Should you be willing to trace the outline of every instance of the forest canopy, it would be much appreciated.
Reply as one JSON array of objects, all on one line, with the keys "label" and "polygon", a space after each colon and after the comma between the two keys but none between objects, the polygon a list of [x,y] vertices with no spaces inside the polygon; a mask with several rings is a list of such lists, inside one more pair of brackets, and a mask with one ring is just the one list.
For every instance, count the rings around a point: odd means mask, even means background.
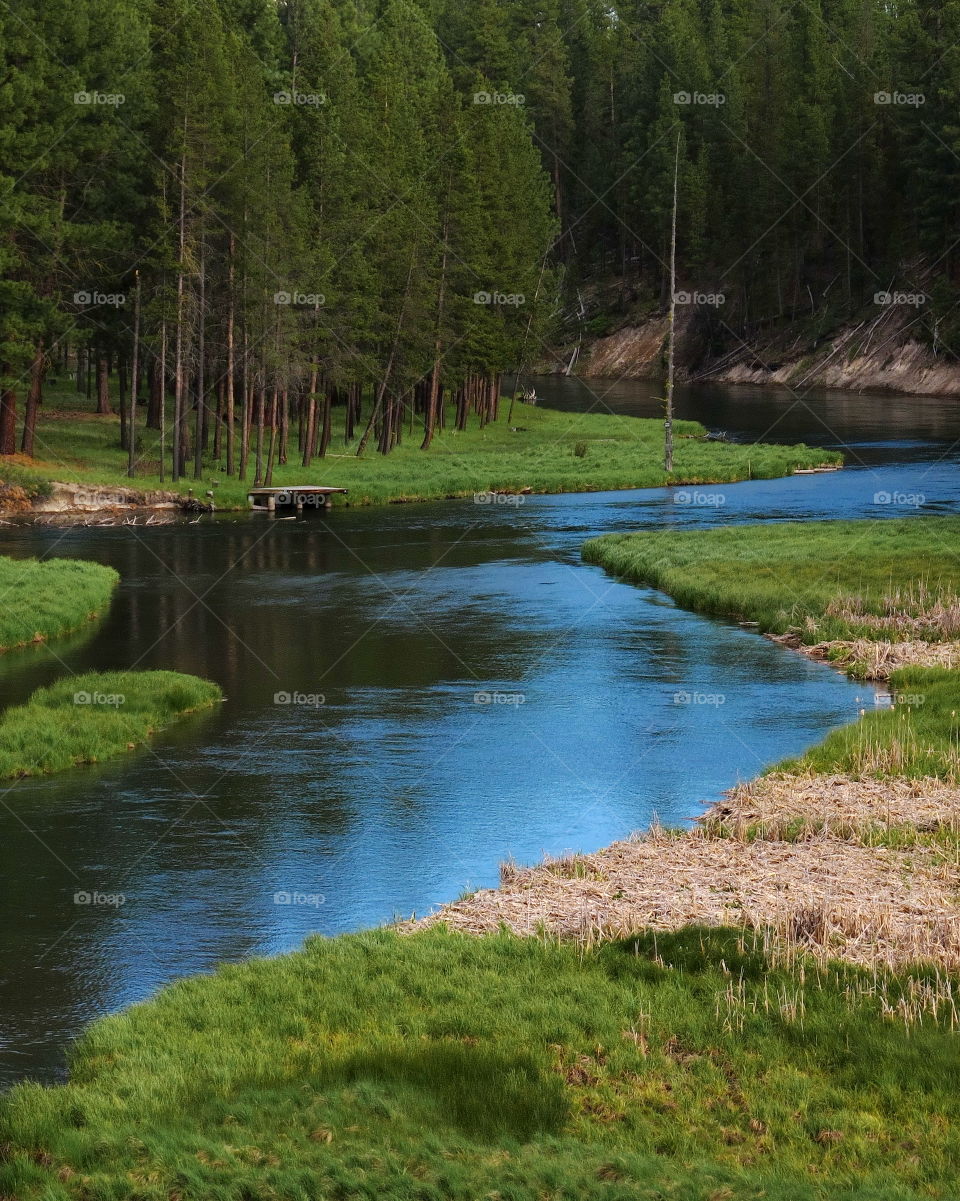
[{"label": "forest canopy", "polygon": [[527,369],[543,351],[559,314],[586,282],[612,276],[656,305],[666,299],[673,173],[679,171],[678,278],[723,292],[725,325],[738,333],[799,314],[827,322],[853,312],[895,282],[926,295],[916,332],[950,355],[957,338],[957,206],[960,201],[960,5],[868,0],[679,0],[611,5],[595,0],[105,0],[11,0],[0,13],[0,454],[20,448],[30,454],[44,374],[71,354],[95,378],[99,412],[110,411],[110,378],[118,378],[125,445],[130,397],[155,429],[167,420],[174,478],[200,466],[215,411],[217,448],[231,475],[245,470],[250,426],[275,431],[293,404],[306,428],[307,459],[330,444],[330,406],[343,407],[345,436],[390,451],[405,412],[420,414],[426,447],[447,401],[483,420],[494,415],[502,373]]}]

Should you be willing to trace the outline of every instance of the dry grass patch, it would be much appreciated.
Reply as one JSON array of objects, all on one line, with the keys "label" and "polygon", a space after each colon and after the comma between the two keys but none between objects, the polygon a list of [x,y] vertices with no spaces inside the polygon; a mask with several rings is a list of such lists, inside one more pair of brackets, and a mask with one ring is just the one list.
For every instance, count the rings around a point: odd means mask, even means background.
[{"label": "dry grass patch", "polygon": [[772,636],[772,640],[792,647],[814,659],[828,661],[839,667],[843,667],[859,678],[878,681],[889,681],[893,673],[904,667],[960,669],[960,641],[932,641],[920,640],[897,642],[870,639],[834,640],[806,646],[794,635]]},{"label": "dry grass patch", "polygon": [[711,807],[701,820],[706,830],[737,837],[756,836],[774,839],[797,835],[832,834],[846,838],[870,836],[877,831],[909,827],[922,832],[960,829],[960,788],[936,779],[889,779],[855,778],[842,774],[831,775],[774,773],[740,785],[728,792],[725,799]]},{"label": "dry grass patch", "polygon": [[524,870],[512,869],[498,890],[482,890],[404,928],[409,929],[442,923],[461,931],[482,935],[505,927],[520,935],[546,934],[587,944],[625,937],[645,929],[668,931],[688,926],[733,927],[779,932],[787,946],[804,946],[821,956],[861,964],[894,966],[928,958],[949,967],[960,967],[960,870],[921,847],[908,854],[820,835],[797,842],[712,838],[702,831],[669,834],[655,831],[644,837],[618,842],[592,856],[578,856],[576,871],[552,861]]}]

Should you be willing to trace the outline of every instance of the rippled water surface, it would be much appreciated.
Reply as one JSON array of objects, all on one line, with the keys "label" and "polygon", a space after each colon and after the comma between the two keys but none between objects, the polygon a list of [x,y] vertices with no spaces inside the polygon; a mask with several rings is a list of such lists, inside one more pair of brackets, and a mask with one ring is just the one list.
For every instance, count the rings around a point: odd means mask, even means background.
[{"label": "rippled water surface", "polygon": [[[0,1067],[3,1079],[56,1077],[66,1045],[91,1018],[146,996],[167,980],[234,958],[293,949],[311,930],[332,934],[426,910],[470,888],[495,884],[500,860],[597,847],[651,822],[684,823],[738,779],[810,745],[874,698],[865,688],[733,625],[688,614],[654,591],[616,582],[578,559],[582,541],[602,532],[736,522],[898,515],[915,510],[883,502],[884,494],[922,497],[920,512],[957,510],[959,415],[954,401],[833,394],[794,395],[776,390],[700,388],[680,396],[680,412],[740,440],[804,441],[846,449],[850,466],[841,473],[713,488],[723,504],[689,505],[669,489],[528,498],[516,507],[463,502],[337,511],[298,522],[237,515],[166,527],[95,529],[0,528],[0,554],[88,557],[117,567],[123,581],[108,617],[84,639],[0,657],[0,696],[7,705],[63,674],[92,668],[165,667],[207,675],[222,684],[228,701],[212,715],[188,720],[123,761],[13,786],[1,796],[4,919],[0,933]],[[550,380],[537,385],[543,401],[559,408],[654,415],[656,390],[646,383]],[[124,904],[76,904],[76,893],[122,894]],[[284,703],[277,694],[302,694],[324,702]]]}]

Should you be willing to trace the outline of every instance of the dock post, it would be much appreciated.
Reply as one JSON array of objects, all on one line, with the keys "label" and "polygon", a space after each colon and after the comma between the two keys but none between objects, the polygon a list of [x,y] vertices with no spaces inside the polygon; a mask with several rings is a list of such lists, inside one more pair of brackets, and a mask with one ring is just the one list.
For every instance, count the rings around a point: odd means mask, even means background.
[{"label": "dock post", "polygon": [[296,498],[296,512],[298,516],[302,516],[304,511],[304,499],[302,494],[298,494]]},{"label": "dock post", "polygon": [[271,493],[267,497],[267,506],[268,512],[271,517],[275,517],[276,513],[276,495]]}]

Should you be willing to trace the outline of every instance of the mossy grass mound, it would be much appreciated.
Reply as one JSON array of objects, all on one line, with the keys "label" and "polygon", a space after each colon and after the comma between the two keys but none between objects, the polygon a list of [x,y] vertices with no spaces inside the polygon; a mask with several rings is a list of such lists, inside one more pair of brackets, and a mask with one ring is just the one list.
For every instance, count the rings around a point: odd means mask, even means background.
[{"label": "mossy grass mound", "polygon": [[104,613],[120,577],[115,570],[100,564],[73,559],[21,560],[0,556],[0,651],[36,642],[42,642],[64,636]]},{"label": "mossy grass mound", "polygon": [[0,779],[58,772],[79,764],[103,761],[143,743],[154,733],[187,713],[211,707],[223,697],[217,684],[189,675],[168,671],[90,673],[67,678],[33,693],[25,704],[8,709],[0,715]]}]

